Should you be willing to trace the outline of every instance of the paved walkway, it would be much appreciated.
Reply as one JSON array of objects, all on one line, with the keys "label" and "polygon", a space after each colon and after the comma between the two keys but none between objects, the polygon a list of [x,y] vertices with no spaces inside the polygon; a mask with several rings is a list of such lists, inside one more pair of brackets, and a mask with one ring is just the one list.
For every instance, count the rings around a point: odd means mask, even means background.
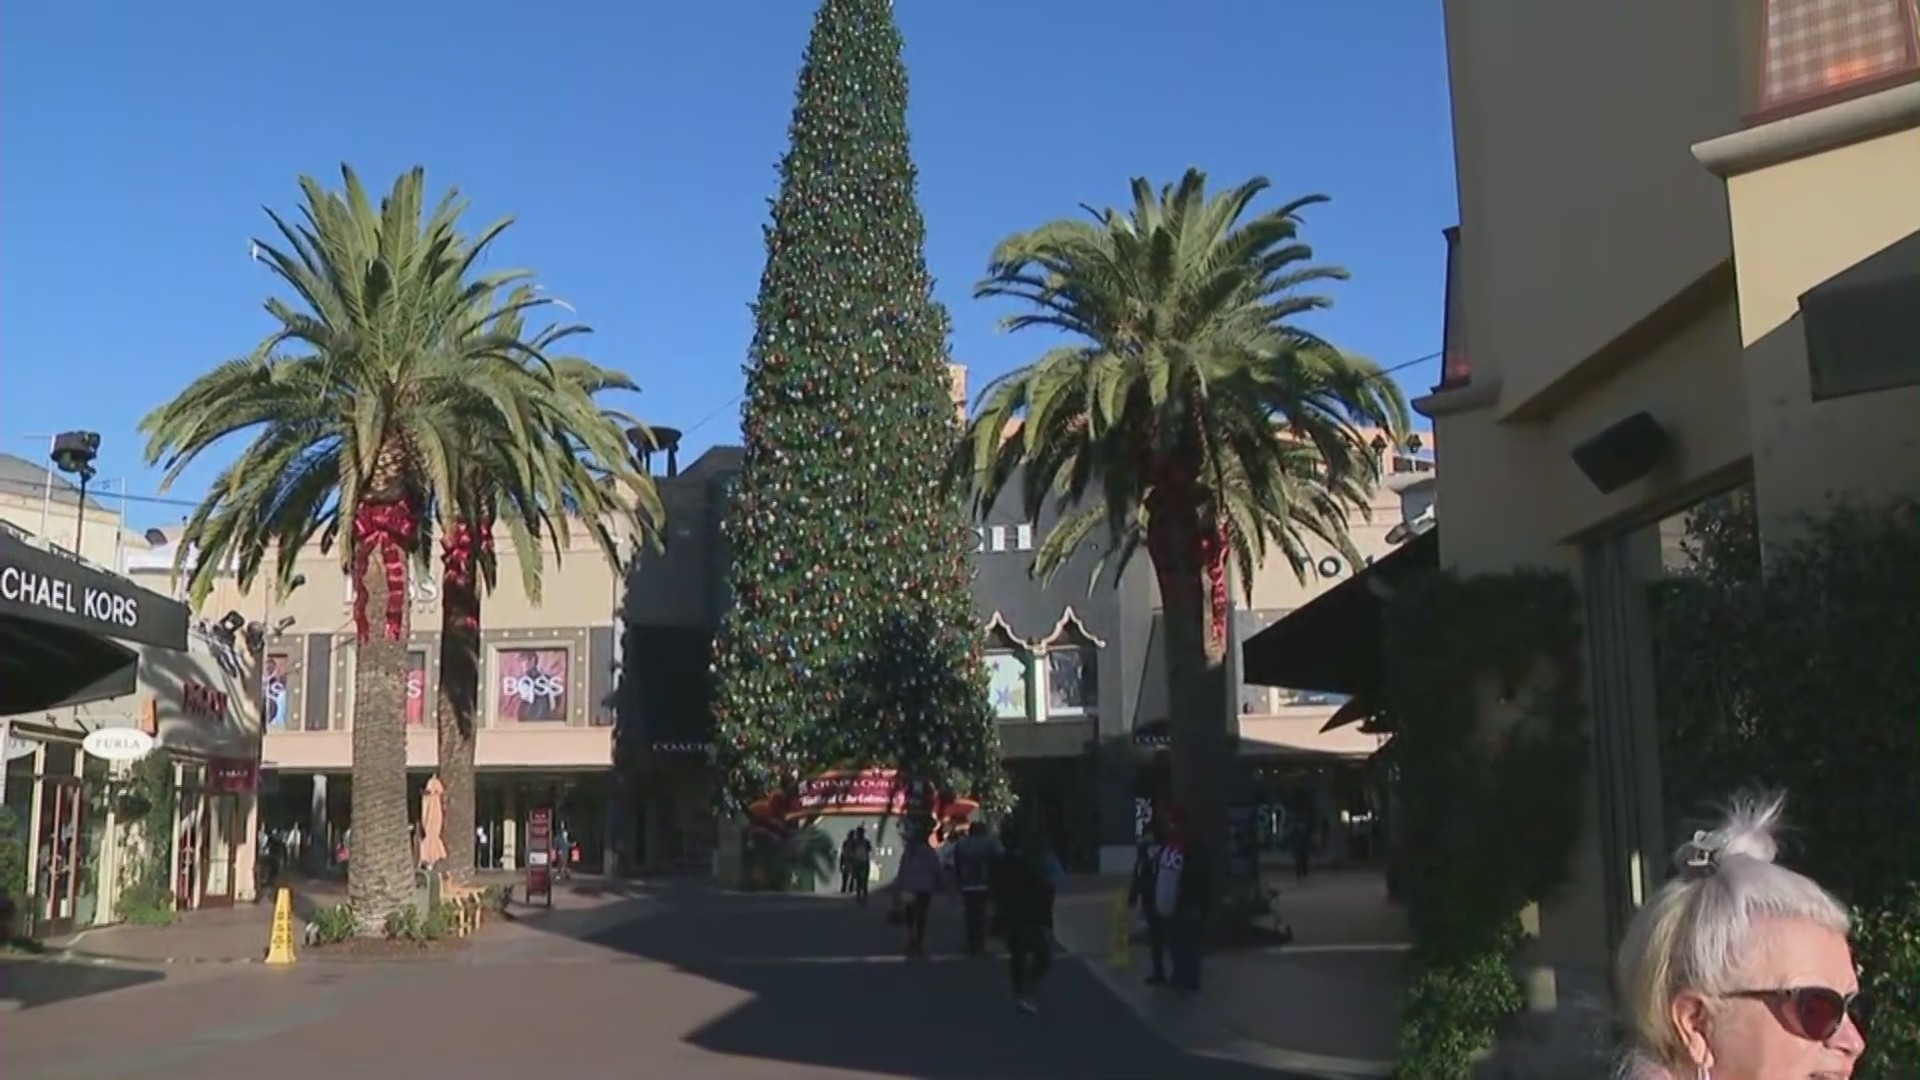
[{"label": "paved walkway", "polygon": [[1387,902],[1380,874],[1360,871],[1321,871],[1301,883],[1269,876],[1269,885],[1280,884],[1279,915],[1296,933],[1295,945],[1271,949],[1218,952],[1207,957],[1203,992],[1197,997],[1148,988],[1143,982],[1150,965],[1144,947],[1134,946],[1125,971],[1111,968],[1113,895],[1125,882],[1081,881],[1062,904],[1057,918],[1062,944],[1085,960],[1090,970],[1142,1018],[1190,1051],[1227,1057],[1269,1068],[1323,1076],[1374,1077],[1387,1075],[1396,1049],[1408,935],[1399,909]]},{"label": "paved walkway", "polygon": [[[258,1080],[334,1080],[343,1075],[509,1080],[568,1072],[716,1080],[1075,1080],[1272,1080],[1285,1074],[1188,1053],[1159,1037],[1073,960],[1062,961],[1041,991],[1041,1015],[1028,1017],[1013,1009],[1001,962],[940,956],[912,963],[898,958],[899,935],[875,908],[859,909],[840,899],[738,896],[690,886],[663,886],[592,910],[556,912],[545,935],[532,920],[453,959],[413,964],[180,966],[156,970],[31,962],[0,968],[0,995],[19,1008],[4,1018],[7,1080]],[[956,906],[942,901],[935,914],[936,945],[958,942]]]},{"label": "paved walkway", "polygon": [[[260,902],[182,913],[167,927],[116,925],[94,928],[44,942],[50,952],[80,958],[120,960],[141,963],[249,963],[262,961],[268,944],[274,904],[271,894]],[[515,903],[510,910],[516,922],[538,920],[596,908],[631,895],[635,889],[627,883],[582,875],[556,886],[553,907]],[[329,879],[293,881],[295,919],[303,925],[321,908],[345,901],[345,882]],[[524,875],[494,873],[477,876],[481,884],[519,883]],[[513,932],[511,923],[489,923],[488,936]]]}]

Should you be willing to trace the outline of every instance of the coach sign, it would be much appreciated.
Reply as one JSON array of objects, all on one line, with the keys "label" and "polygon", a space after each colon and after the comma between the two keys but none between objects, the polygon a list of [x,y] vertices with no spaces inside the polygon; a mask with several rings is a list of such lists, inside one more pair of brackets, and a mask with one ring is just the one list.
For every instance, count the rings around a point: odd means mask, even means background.
[{"label": "coach sign", "polygon": [[188,612],[184,605],[135,585],[125,579],[37,547],[11,535],[0,533],[0,616],[37,621],[123,641],[176,650],[187,648]]}]

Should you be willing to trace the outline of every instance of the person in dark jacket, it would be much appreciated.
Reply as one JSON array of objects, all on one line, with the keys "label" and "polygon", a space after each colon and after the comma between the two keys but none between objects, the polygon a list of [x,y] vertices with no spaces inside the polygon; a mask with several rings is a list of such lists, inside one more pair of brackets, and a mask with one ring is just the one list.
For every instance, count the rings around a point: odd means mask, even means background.
[{"label": "person in dark jacket", "polygon": [[1047,919],[1054,892],[1045,869],[1045,855],[1038,845],[1024,837],[1017,825],[1011,819],[1002,825],[1000,849],[993,873],[993,901],[1004,922],[1012,988],[1018,1006],[1029,1015],[1038,1011],[1032,993],[1050,966],[1052,952]]}]

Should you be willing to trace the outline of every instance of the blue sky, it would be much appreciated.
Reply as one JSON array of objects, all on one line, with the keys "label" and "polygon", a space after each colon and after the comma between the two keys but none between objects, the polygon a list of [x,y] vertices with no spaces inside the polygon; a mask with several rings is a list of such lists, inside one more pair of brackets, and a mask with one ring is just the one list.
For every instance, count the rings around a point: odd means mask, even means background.
[{"label": "blue sky", "polygon": [[[102,432],[101,476],[141,497],[157,494],[135,425],[205,366],[250,349],[269,327],[260,306],[273,281],[247,252],[268,227],[261,208],[293,209],[300,174],[333,179],[344,160],[379,187],[418,162],[436,191],[455,184],[473,201],[473,220],[516,217],[491,265],[532,268],[597,331],[582,351],[633,374],[644,394],[622,405],[652,421],[691,429],[689,449],[734,441],[765,223],[814,4],[800,0],[709,0],[681,5],[584,1],[545,10],[503,0],[338,0],[323,6],[208,1],[173,5],[104,0],[21,0],[8,6],[0,62],[0,450],[39,460],[45,449],[29,436],[80,427]],[[1442,332],[1443,228],[1457,219],[1439,3],[1429,0],[1340,3],[1132,0],[897,0],[912,81],[911,119],[932,272],[954,319],[953,351],[979,385],[1036,355],[1043,343],[996,330],[1005,308],[970,297],[991,246],[1005,234],[1094,205],[1122,203],[1133,175],[1168,181],[1193,164],[1224,184],[1267,175],[1278,197],[1325,192],[1334,202],[1311,211],[1306,234],[1322,258],[1354,272],[1315,327],[1346,347],[1392,365],[1436,352]],[[183,508],[136,500],[132,515],[143,526],[179,519]],[[191,500],[217,466],[208,462],[168,495]],[[1401,373],[1414,393],[1436,382],[1437,361]]]}]

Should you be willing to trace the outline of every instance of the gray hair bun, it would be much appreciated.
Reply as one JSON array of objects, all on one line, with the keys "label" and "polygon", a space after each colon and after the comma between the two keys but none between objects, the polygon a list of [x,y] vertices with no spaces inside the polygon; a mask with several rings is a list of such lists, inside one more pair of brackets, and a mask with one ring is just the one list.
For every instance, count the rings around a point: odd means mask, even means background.
[{"label": "gray hair bun", "polygon": [[1763,863],[1773,863],[1778,853],[1776,834],[1785,806],[1784,793],[1743,794],[1731,800],[1717,829],[1699,831],[1675,853],[1675,861],[1684,874],[1701,875],[1714,873],[1729,858],[1744,858]]}]

